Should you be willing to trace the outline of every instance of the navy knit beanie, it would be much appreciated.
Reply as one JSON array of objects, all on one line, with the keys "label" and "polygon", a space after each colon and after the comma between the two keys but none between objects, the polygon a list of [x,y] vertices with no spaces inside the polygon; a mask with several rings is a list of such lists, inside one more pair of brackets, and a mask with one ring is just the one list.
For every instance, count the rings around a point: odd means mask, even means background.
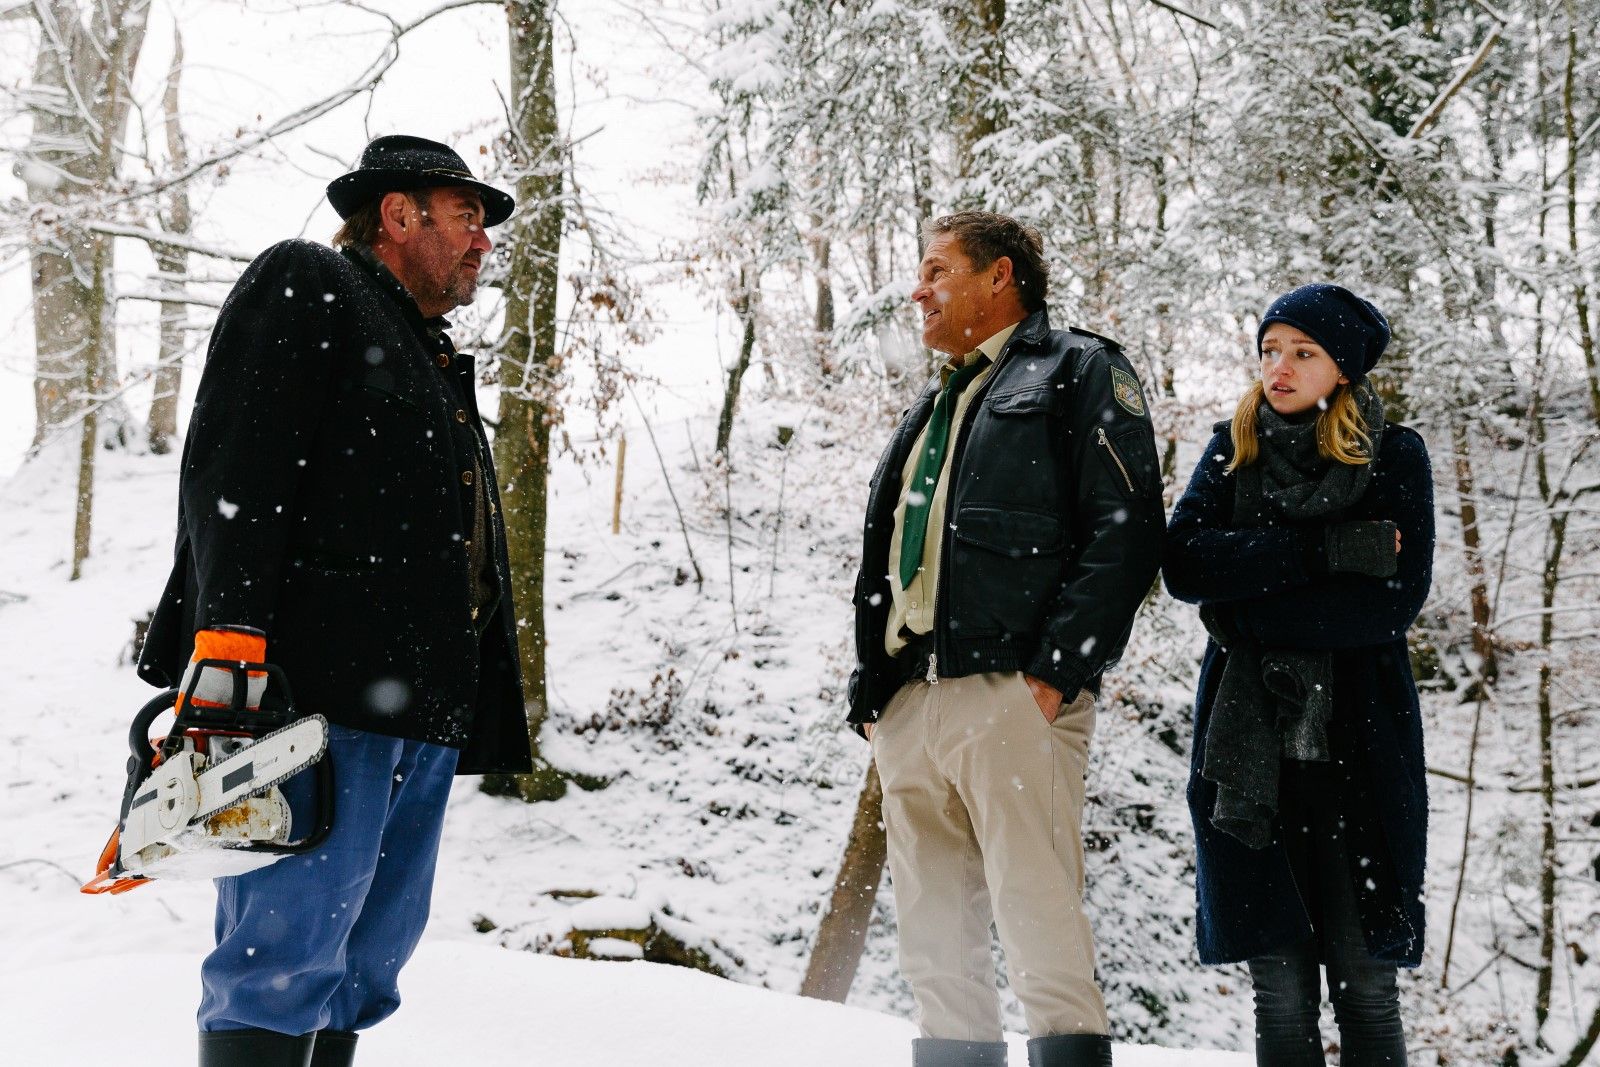
[{"label": "navy knit beanie", "polygon": [[1257,337],[1258,355],[1267,327],[1276,322],[1282,322],[1301,330],[1325,350],[1340,368],[1341,373],[1353,383],[1362,379],[1377,363],[1390,340],[1390,329],[1384,316],[1373,304],[1340,286],[1324,282],[1302,286],[1276,299],[1263,315]]}]

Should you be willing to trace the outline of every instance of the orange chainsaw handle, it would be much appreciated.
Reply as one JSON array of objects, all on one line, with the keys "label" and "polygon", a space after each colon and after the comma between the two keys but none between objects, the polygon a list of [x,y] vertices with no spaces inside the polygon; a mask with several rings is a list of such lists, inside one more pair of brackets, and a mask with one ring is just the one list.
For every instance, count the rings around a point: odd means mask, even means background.
[{"label": "orange chainsaw handle", "polygon": [[98,860],[95,876],[81,887],[80,892],[91,895],[109,894],[114,895],[123,893],[148,883],[149,879],[141,877],[111,877],[109,873],[118,856],[120,833],[120,825],[112,833]]}]

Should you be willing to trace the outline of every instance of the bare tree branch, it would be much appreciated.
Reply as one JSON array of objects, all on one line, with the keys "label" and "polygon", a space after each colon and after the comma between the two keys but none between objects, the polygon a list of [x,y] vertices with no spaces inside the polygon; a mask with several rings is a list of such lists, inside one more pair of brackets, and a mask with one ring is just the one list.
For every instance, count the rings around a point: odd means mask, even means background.
[{"label": "bare tree branch", "polygon": [[289,113],[267,127],[154,183],[140,187],[110,202],[110,206],[143,199],[189,180],[218,165],[239,157],[284,134],[299,128],[335,110],[350,100],[373,89],[399,57],[399,44],[403,37],[443,14],[471,6],[498,4],[498,0],[450,0],[404,24],[371,8],[354,4],[350,5],[383,18],[391,24],[390,38],[379,55],[361,75],[343,87],[315,102]]},{"label": "bare tree branch", "polygon": [[247,264],[255,258],[255,254],[232,249],[168,232],[112,222],[94,221],[86,224],[85,228],[93,232],[142,240],[153,247],[167,247],[192,252],[212,258]]},{"label": "bare tree branch", "polygon": [[1472,59],[1442,91],[1417,120],[1406,136],[1410,139],[1416,139],[1436,121],[1453,96],[1476,74],[1501,36],[1502,26],[1497,24],[1490,31]]},{"label": "bare tree branch", "polygon": [[1211,29],[1221,31],[1223,27],[1208,19],[1169,0],[1149,0],[1152,4],[1205,26]]},{"label": "bare tree branch", "polygon": [[182,304],[219,308],[224,304],[224,298],[185,293],[135,290],[131,291],[119,291],[116,295],[117,301],[139,301]]}]

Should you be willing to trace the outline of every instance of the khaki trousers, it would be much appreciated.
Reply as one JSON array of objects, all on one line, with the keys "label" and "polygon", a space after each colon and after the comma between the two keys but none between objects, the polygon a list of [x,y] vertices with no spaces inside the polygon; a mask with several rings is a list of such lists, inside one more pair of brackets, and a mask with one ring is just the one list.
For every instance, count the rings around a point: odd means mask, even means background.
[{"label": "khaki trousers", "polygon": [[898,915],[901,966],[917,1000],[923,1037],[972,1041],[1003,1040],[989,926],[995,924],[1031,1036],[1109,1033],[1104,1004],[1095,980],[1092,935],[1082,908],[1084,865],[1080,830],[1088,746],[1094,724],[1094,696],[1085,690],[1047,724],[1021,672],[999,672],[962,678],[909,682],[891,699],[874,728],[871,746],[882,784],[889,864]]}]

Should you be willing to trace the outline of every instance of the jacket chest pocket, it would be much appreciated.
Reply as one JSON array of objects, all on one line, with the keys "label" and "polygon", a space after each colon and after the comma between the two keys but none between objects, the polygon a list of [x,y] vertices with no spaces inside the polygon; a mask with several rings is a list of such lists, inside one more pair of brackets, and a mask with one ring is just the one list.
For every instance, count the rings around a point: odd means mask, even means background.
[{"label": "jacket chest pocket", "polygon": [[1064,411],[1065,403],[1064,390],[1051,383],[1043,383],[1010,390],[1004,393],[992,393],[986,398],[985,407],[990,414],[1003,417],[1014,416],[1060,415]]},{"label": "jacket chest pocket", "polygon": [[1021,559],[1059,553],[1065,546],[1065,532],[1063,523],[1057,515],[1035,510],[1020,510],[1012,505],[968,505],[959,510],[954,533],[957,540],[1012,559]]},{"label": "jacket chest pocket", "polygon": [[1019,639],[1037,632],[1041,612],[1057,590],[1067,550],[1067,531],[1061,517],[1043,510],[1022,509],[1012,504],[961,506],[955,520],[953,552],[948,573],[950,587],[947,601],[951,628],[966,637],[1002,637]]},{"label": "jacket chest pocket", "polygon": [[959,493],[967,501],[1023,501],[1046,513],[1056,510],[1064,495],[1065,449],[1068,438],[1063,425],[1067,402],[1066,391],[1048,382],[1034,382],[1023,388],[986,396],[963,449],[963,485]]}]

